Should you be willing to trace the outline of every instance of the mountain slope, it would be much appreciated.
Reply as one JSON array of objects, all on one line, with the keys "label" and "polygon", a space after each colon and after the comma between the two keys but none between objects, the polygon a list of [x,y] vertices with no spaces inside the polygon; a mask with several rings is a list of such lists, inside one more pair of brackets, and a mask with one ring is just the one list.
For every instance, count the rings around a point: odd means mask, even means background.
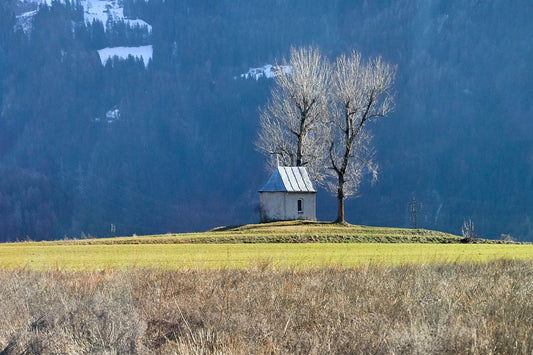
[{"label": "mountain slope", "polygon": [[[258,125],[258,108],[266,104],[273,79],[251,80],[239,77],[249,69],[282,62],[292,46],[315,44],[330,58],[356,48],[366,57],[379,55],[398,66],[395,113],[372,126],[381,173],[378,184],[363,183],[358,199],[347,201],[346,216],[350,223],[410,227],[410,204],[415,197],[417,227],[459,233],[464,220],[472,218],[480,235],[496,237],[505,232],[520,240],[533,239],[533,193],[529,188],[533,171],[532,113],[533,43],[528,39],[533,32],[533,4],[517,1],[390,1],[380,2],[318,1],[264,2],[234,1],[125,1],[116,3],[125,17],[144,20],[153,30],[127,26],[119,21],[109,28],[107,23],[84,23],[86,11],[58,4],[34,14],[32,35],[3,29],[0,38],[0,234],[2,240],[56,238],[86,234],[105,236],[115,232],[122,235],[204,230],[217,225],[242,224],[258,221],[258,188],[267,180],[263,157],[253,149]],[[132,56],[102,62],[97,51],[106,48],[151,46],[153,50],[151,65]],[[318,218],[332,221],[336,212],[334,199],[321,190],[318,194]],[[16,28],[15,4],[0,14],[1,28]],[[105,119],[116,111],[121,119]]]}]

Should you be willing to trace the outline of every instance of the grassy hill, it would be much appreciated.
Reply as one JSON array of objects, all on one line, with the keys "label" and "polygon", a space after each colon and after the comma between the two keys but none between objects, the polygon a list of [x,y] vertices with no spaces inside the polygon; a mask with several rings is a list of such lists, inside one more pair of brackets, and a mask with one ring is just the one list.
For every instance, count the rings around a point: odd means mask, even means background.
[{"label": "grassy hill", "polygon": [[273,268],[307,268],[328,266],[347,267],[370,263],[391,264],[413,263],[418,264],[460,262],[485,262],[498,259],[532,259],[533,246],[518,243],[495,245],[502,241],[475,240],[478,244],[460,244],[464,238],[444,233],[426,230],[341,225],[306,221],[290,221],[265,224],[221,227],[202,233],[174,234],[93,239],[65,240],[49,242],[0,243],[0,267],[9,269],[24,268],[39,270],[54,268],[62,270],[98,270],[137,267],[172,269],[194,268],[199,269],[234,268],[240,269],[267,265]]},{"label": "grassy hill", "polygon": [[270,223],[220,227],[201,233],[188,233],[106,238],[64,240],[45,243],[61,244],[85,244],[89,245],[106,244],[161,244],[228,243],[306,243],[310,242],[321,243],[367,243],[371,242],[390,243],[410,242],[423,243],[461,243],[462,238],[451,234],[429,230],[362,226],[356,225],[343,225],[325,222],[303,221],[285,221]]}]

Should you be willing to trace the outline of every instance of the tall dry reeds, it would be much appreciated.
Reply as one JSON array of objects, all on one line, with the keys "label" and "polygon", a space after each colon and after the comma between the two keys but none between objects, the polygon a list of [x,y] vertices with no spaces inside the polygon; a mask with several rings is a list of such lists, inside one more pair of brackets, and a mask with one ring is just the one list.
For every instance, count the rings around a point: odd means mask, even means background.
[{"label": "tall dry reeds", "polygon": [[533,348],[533,262],[502,261],[483,264],[401,266],[365,266],[353,269],[273,270],[266,265],[248,270],[192,271],[168,271],[141,269],[96,272],[30,271],[0,271],[0,351],[6,354],[33,353],[135,353],[221,354],[302,353],[310,354],[339,353],[531,353]]}]

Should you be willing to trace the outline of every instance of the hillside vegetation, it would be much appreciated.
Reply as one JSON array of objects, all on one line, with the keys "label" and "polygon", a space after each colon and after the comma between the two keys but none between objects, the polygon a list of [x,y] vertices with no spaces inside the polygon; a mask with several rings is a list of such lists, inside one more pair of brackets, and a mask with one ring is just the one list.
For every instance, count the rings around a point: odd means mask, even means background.
[{"label": "hillside vegetation", "polygon": [[[90,245],[107,244],[175,244],[204,243],[302,243],[309,242],[332,243],[347,243],[351,242],[368,243],[376,242],[395,243],[405,242],[428,243],[456,243],[461,242],[462,238],[451,234],[430,230],[363,226],[357,225],[343,225],[325,222],[301,221],[284,221],[270,223],[235,226],[218,227],[206,232],[139,236],[108,238],[99,238],[64,240],[49,242],[43,242],[43,244],[59,245],[84,244]],[[478,240],[485,242],[490,242],[485,240]]]},{"label": "hillside vegetation", "polygon": [[202,233],[123,237],[99,239],[66,240],[50,242],[29,242],[0,244],[0,268],[15,269],[48,270],[58,268],[62,270],[91,270],[124,269],[135,267],[159,268],[173,270],[195,269],[200,270],[214,270],[223,268],[244,269],[257,266],[278,269],[296,268],[305,269],[320,267],[354,267],[367,264],[384,264],[388,265],[487,262],[493,260],[533,260],[533,245],[476,239],[474,244],[462,244],[465,239],[436,231],[342,225],[303,221],[293,221],[219,228]]},{"label": "hillside vegetation", "polygon": [[[291,46],[315,44],[331,59],[356,49],[365,57],[383,56],[383,60],[398,65],[396,85],[396,109],[389,119],[369,127],[375,136],[376,160],[380,167],[380,181],[374,187],[362,185],[359,199],[346,207],[346,220],[363,220],[372,225],[409,226],[408,206],[416,195],[419,227],[459,233],[463,218],[471,217],[480,233],[509,234],[519,240],[530,240],[533,235],[533,200],[531,155],[533,126],[531,106],[533,41],[532,1],[489,1],[469,0],[431,1],[389,0],[379,1],[313,0],[275,1],[219,0],[81,1],[92,6],[91,13],[106,3],[124,3],[124,17],[142,19],[153,27],[152,33],[117,22],[114,26],[101,22],[85,23],[88,10],[54,1],[51,9],[41,9],[33,18],[32,33],[13,32],[27,1],[1,0],[0,9],[0,242],[30,237],[33,241],[85,234],[111,237],[111,222],[120,235],[206,230],[216,225],[242,224],[257,218],[258,190],[268,178],[264,159],[254,149],[260,111],[267,103],[273,79],[241,79],[248,69],[281,62],[288,57]],[[142,47],[151,45],[153,50],[151,65],[133,58],[109,60],[103,67],[98,49]],[[316,208],[319,218],[334,219],[335,199],[324,194]]]}]

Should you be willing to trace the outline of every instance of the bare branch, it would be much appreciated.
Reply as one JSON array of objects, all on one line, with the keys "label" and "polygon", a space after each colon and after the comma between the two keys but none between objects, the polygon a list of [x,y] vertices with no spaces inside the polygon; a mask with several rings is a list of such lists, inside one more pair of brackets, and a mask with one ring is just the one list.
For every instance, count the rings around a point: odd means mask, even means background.
[{"label": "bare branch", "polygon": [[[260,115],[260,131],[256,143],[257,150],[267,155],[274,151],[283,152],[283,164],[302,166],[306,165],[315,181],[320,181],[323,176],[323,161],[324,154],[319,152],[325,149],[325,131],[323,127],[327,118],[327,106],[329,74],[329,64],[317,48],[311,47],[291,48],[289,61],[283,60],[283,64],[291,68],[290,73],[280,72],[276,79],[276,85],[271,92],[271,97],[266,106]],[[289,154],[293,159],[288,159]]]},{"label": "bare branch", "polygon": [[395,67],[383,62],[381,58],[371,59],[366,63],[361,60],[361,55],[353,51],[350,56],[342,55],[337,58],[333,68],[332,75],[330,116],[333,121],[330,132],[329,164],[325,167],[330,173],[327,182],[328,189],[337,196],[339,208],[338,222],[344,222],[344,199],[357,194],[361,181],[367,172],[373,175],[372,181],[376,181],[378,172],[377,165],[373,162],[374,154],[371,142],[371,136],[365,128],[366,123],[377,118],[386,116],[394,107],[394,100],[390,92],[395,77]]},{"label": "bare branch", "polygon": [[291,73],[281,72],[276,78],[276,85],[272,90],[270,99],[260,115],[260,130],[256,144],[257,149],[265,154],[277,153],[283,165],[307,166],[316,182],[323,181],[329,190],[337,196],[339,203],[339,221],[344,222],[344,199],[356,195],[362,180],[368,173],[373,176],[372,182],[377,180],[378,169],[375,163],[370,134],[366,128],[368,122],[387,116],[394,109],[394,98],[390,91],[394,82],[396,68],[379,58],[363,61],[360,54],[354,51],[349,56],[340,55],[332,67],[315,47],[292,49],[289,62],[283,60],[283,65],[291,66]]}]

